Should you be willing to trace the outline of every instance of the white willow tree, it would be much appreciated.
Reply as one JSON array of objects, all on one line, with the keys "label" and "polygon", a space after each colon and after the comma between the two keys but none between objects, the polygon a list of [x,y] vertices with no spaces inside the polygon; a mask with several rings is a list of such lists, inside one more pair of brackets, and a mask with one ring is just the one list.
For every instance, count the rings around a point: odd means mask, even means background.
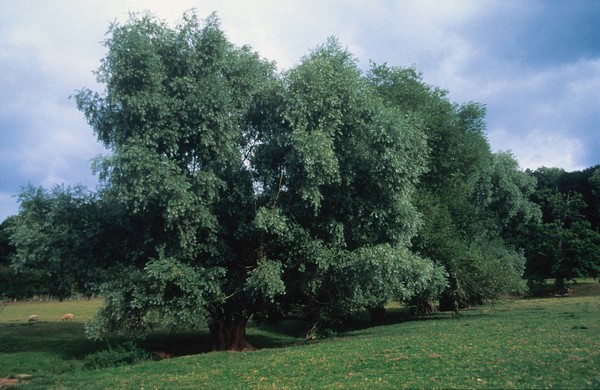
[{"label": "white willow tree", "polygon": [[[194,14],[187,14],[174,29],[148,15],[134,16],[126,23],[112,25],[105,45],[109,50],[99,69],[97,78],[106,88],[101,94],[83,88],[75,98],[99,140],[113,152],[95,163],[104,185],[99,196],[123,212],[120,219],[130,233],[117,236],[123,256],[114,260],[115,279],[105,286],[106,300],[96,322],[88,329],[91,335],[138,330],[154,326],[195,327],[210,326],[216,349],[242,350],[252,348],[244,336],[249,316],[300,309],[314,320],[327,324],[358,308],[381,305],[390,298],[409,298],[411,289],[420,294],[430,284],[444,285],[444,278],[430,261],[412,255],[406,249],[420,222],[411,198],[419,175],[424,172],[427,158],[425,136],[415,123],[399,111],[385,106],[372,90],[350,54],[332,39],[303,59],[297,67],[280,76],[273,66],[245,47],[238,48],[227,41],[214,14],[202,24]],[[417,262],[422,271],[400,276],[406,266]],[[364,273],[363,261],[373,272]],[[347,285],[340,289],[342,278]]]}]

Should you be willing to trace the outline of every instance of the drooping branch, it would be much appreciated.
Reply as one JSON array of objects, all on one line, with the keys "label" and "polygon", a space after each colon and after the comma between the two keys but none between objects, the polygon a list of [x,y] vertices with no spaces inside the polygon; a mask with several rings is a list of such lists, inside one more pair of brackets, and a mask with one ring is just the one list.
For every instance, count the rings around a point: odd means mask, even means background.
[{"label": "drooping branch", "polygon": [[275,210],[281,191],[283,185],[284,171],[282,167],[280,170],[280,174],[277,191],[275,196],[272,208],[272,210]]}]

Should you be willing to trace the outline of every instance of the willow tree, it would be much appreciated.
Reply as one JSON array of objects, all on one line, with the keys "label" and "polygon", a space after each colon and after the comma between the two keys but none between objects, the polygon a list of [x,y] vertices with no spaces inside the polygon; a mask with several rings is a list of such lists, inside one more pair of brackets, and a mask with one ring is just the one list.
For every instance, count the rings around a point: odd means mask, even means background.
[{"label": "willow tree", "polygon": [[267,111],[283,116],[283,122],[267,115],[259,127],[266,133],[265,142],[257,146],[255,155],[256,177],[268,198],[274,200],[266,212],[279,229],[271,229],[271,242],[265,248],[269,256],[281,259],[286,266],[283,277],[289,292],[276,300],[289,309],[297,307],[320,327],[339,325],[352,312],[366,308],[376,314],[389,299],[408,299],[432,287],[446,284],[443,273],[428,260],[410,253],[407,249],[420,224],[420,216],[412,202],[415,186],[426,167],[427,155],[425,136],[417,121],[395,108],[386,106],[361,72],[354,57],[335,40],[331,38],[302,59],[299,64],[284,75],[284,92],[277,110]]},{"label": "willow tree", "polygon": [[88,330],[94,335],[161,325],[173,327],[195,327],[209,325],[214,336],[216,349],[243,349],[251,347],[244,338],[246,323],[260,294],[276,294],[284,289],[277,279],[280,270],[276,264],[260,261],[251,226],[255,211],[253,182],[244,157],[252,138],[246,136],[250,113],[257,98],[273,79],[273,66],[245,47],[239,48],[227,41],[214,14],[203,23],[191,12],[173,29],[149,15],[132,16],[126,24],[112,24],[105,45],[109,50],[97,73],[98,81],[106,86],[101,94],[84,88],[76,96],[78,107],[83,112],[98,138],[112,153],[94,163],[104,184],[101,196],[124,208],[125,222],[135,234],[123,238],[129,251],[118,261],[121,268],[113,283],[106,286],[107,298],[95,324]]},{"label": "willow tree", "polygon": [[391,107],[396,107],[419,121],[427,136],[429,155],[427,170],[419,182],[415,201],[423,216],[424,222],[414,242],[414,250],[444,266],[449,274],[449,285],[444,294],[441,307],[451,309],[488,299],[493,299],[514,289],[522,289],[520,281],[526,259],[506,242],[513,230],[535,220],[539,213],[529,198],[532,193],[534,183],[522,172],[518,171],[518,165],[509,154],[493,154],[485,135],[485,106],[472,102],[460,105],[450,102],[446,91],[426,85],[415,69],[373,65],[368,77],[380,97]]},{"label": "willow tree", "polygon": [[[111,26],[106,44],[108,52],[98,71],[98,81],[106,86],[102,94],[85,89],[77,93],[77,103],[98,137],[112,152],[94,164],[104,184],[99,197],[121,211],[120,222],[130,232],[120,237],[123,256],[116,261],[117,276],[106,287],[106,303],[88,332],[97,336],[109,332],[134,331],[154,326],[197,327],[208,325],[215,339],[215,349],[241,350],[253,347],[244,338],[249,317],[298,310],[321,323],[325,317],[341,318],[356,309],[379,305],[396,296],[407,297],[412,290],[422,293],[431,284],[443,284],[444,278],[429,261],[410,254],[407,248],[420,220],[411,198],[418,178],[426,167],[425,137],[417,125],[398,111],[385,105],[373,92],[351,55],[332,39],[301,60],[298,66],[282,75],[275,74],[274,66],[246,47],[238,48],[227,41],[214,15],[202,23],[190,13],[173,29],[150,16],[132,17],[126,24]],[[417,264],[422,271],[409,273],[410,264]]]}]

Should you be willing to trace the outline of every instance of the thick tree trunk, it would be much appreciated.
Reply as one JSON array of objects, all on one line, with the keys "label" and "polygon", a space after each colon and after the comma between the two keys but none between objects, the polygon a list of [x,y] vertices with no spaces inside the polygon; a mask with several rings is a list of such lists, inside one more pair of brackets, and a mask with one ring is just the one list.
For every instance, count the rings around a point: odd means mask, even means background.
[{"label": "thick tree trunk", "polygon": [[244,317],[237,317],[237,318],[225,320],[217,320],[213,321],[209,328],[213,338],[213,351],[246,351],[255,350],[257,349],[246,340],[246,330],[248,318]]}]

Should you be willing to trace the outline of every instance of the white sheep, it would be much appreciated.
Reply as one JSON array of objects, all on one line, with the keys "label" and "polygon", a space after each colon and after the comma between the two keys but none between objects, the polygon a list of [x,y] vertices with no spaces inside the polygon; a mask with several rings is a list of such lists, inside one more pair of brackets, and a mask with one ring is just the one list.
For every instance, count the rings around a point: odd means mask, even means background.
[{"label": "white sheep", "polygon": [[62,318],[62,321],[69,320],[73,320],[74,315],[70,313],[69,314],[65,314]]},{"label": "white sheep", "polygon": [[33,323],[38,321],[38,315],[30,315],[28,321],[29,323]]}]

